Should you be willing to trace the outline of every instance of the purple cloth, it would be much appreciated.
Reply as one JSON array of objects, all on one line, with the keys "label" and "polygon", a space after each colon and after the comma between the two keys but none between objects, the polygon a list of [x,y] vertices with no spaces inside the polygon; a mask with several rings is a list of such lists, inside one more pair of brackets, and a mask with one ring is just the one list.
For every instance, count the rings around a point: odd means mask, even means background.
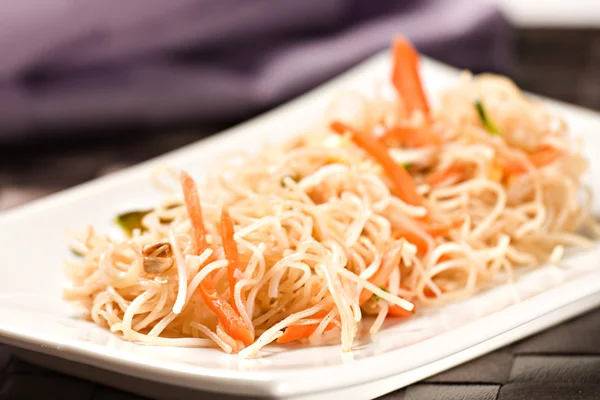
[{"label": "purple cloth", "polygon": [[387,46],[395,34],[402,33],[411,39],[422,52],[446,62],[476,70],[499,70],[505,65],[509,30],[499,12],[488,3],[469,0],[299,0],[3,0],[0,9],[0,138],[21,137],[64,129],[135,124],[146,126],[170,124],[179,121],[210,121],[246,117],[290,98],[330,78]]}]

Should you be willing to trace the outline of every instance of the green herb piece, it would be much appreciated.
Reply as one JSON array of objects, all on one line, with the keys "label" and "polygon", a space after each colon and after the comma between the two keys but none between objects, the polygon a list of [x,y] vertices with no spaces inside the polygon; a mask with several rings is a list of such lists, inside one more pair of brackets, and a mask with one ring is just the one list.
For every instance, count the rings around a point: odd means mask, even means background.
[{"label": "green herb piece", "polygon": [[500,132],[496,125],[488,114],[486,110],[482,101],[477,99],[474,104],[479,117],[485,129],[490,133],[494,135],[500,135]]},{"label": "green herb piece", "polygon": [[75,256],[78,257],[84,257],[84,254],[83,254],[76,250],[72,248],[70,248],[71,253]]},{"label": "green herb piece", "polygon": [[137,211],[133,211],[127,212],[120,214],[115,218],[115,222],[123,229],[127,236],[131,237],[135,229],[140,229],[142,232],[146,230],[142,225],[142,219],[153,210],[139,210]]},{"label": "green herb piece", "polygon": [[[382,287],[380,287],[380,289],[388,293],[390,292],[386,289],[388,288]],[[381,299],[377,294],[374,294],[375,299],[378,301]]]},{"label": "green herb piece", "polygon": [[403,163],[402,164],[402,165],[404,169],[408,169],[410,166],[411,165],[407,162]]}]

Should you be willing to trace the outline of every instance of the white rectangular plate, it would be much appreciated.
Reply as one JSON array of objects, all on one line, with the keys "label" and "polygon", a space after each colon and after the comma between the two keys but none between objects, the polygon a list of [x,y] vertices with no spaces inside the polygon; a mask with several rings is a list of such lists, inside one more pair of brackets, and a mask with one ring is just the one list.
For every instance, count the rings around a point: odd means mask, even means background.
[{"label": "white rectangular plate", "polygon": [[[242,360],[214,349],[187,349],[144,346],[123,341],[105,330],[75,318],[70,307],[60,300],[64,280],[61,264],[69,255],[63,240],[65,230],[83,227],[90,223],[107,230],[116,212],[157,203],[162,195],[152,187],[149,177],[152,167],[162,163],[185,168],[198,176],[222,153],[261,145],[265,140],[295,133],[321,113],[334,94],[342,89],[368,90],[376,79],[387,79],[389,64],[388,54],[380,54],[329,83],[269,113],[211,138],[130,169],[91,182],[1,215],[0,220],[0,341],[27,350],[66,359],[72,363],[57,361],[57,365],[87,364],[117,373],[193,390],[202,390],[277,398],[313,399],[328,398],[364,399],[378,396],[449,368],[600,305],[600,273],[598,248],[572,255],[558,266],[544,267],[522,276],[515,285],[504,285],[401,324],[387,326],[381,333],[363,342],[351,354],[342,354],[338,346],[313,348],[295,347],[282,352],[282,347],[272,346],[263,358]],[[588,179],[595,193],[600,193],[600,158],[591,156],[600,146],[600,114],[547,100],[548,105],[567,119],[575,135],[583,138],[592,167]],[[459,72],[430,60],[424,60],[424,81],[432,100],[440,90],[457,83]],[[140,391],[139,385],[132,385],[128,390]],[[98,374],[90,374],[90,379],[100,379]],[[86,368],[74,372],[84,376]],[[594,210],[600,209],[596,200]]]}]

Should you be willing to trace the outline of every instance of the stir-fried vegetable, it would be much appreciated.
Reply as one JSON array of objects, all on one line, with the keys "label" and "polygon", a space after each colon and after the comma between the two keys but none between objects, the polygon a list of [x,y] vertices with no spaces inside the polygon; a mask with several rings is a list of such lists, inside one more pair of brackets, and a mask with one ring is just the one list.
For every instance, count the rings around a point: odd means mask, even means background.
[{"label": "stir-fried vegetable", "polygon": [[488,113],[481,99],[474,102],[474,106],[477,112],[481,122],[486,130],[490,133],[496,135],[500,135],[500,131]]},{"label": "stir-fried vegetable", "polygon": [[70,248],[71,253],[75,256],[79,257],[83,257],[85,255],[81,253],[80,252],[74,249]]},{"label": "stir-fried vegetable", "polygon": [[423,229],[426,233],[435,238],[440,236],[447,235],[452,229],[456,229],[460,227],[464,223],[464,219],[459,218],[451,223],[447,224],[431,224],[423,227]]},{"label": "stir-fried vegetable", "polygon": [[422,256],[426,254],[430,246],[428,242],[425,238],[414,231],[406,229],[398,228],[394,228],[394,237],[399,239],[400,238],[404,238],[412,244],[416,246],[418,255]]},{"label": "stir-fried vegetable", "polygon": [[[390,253],[386,253],[383,257],[383,259],[379,268],[368,280],[371,283],[381,288],[388,283],[389,277],[393,270],[397,266],[393,262],[389,262]],[[359,305],[362,305],[372,297],[372,293],[364,288],[359,295]]]},{"label": "stir-fried vegetable", "polygon": [[529,159],[532,164],[538,168],[546,166],[552,163],[562,156],[562,152],[554,147],[548,146],[544,146],[535,152],[529,155]]},{"label": "stir-fried vegetable", "polygon": [[206,231],[203,218],[201,204],[195,182],[185,171],[181,171],[180,178],[186,209],[190,218],[192,230],[192,242],[195,254],[199,255],[207,248],[206,235]]},{"label": "stir-fried vegetable", "polygon": [[164,240],[144,246],[142,250],[143,258],[143,267],[145,272],[153,274],[157,273],[161,273],[172,267],[174,262],[173,257],[173,251],[169,241]]},{"label": "stir-fried vegetable", "polygon": [[427,182],[431,187],[435,187],[446,181],[454,181],[460,179],[464,174],[464,167],[460,165],[455,164],[445,169],[439,170],[434,172],[427,177]]},{"label": "stir-fried vegetable", "polygon": [[223,326],[226,332],[233,338],[237,340],[241,340],[244,344],[249,345],[254,342],[254,335],[251,329],[246,324],[240,316],[232,307],[231,305],[220,297],[217,292],[212,279],[206,277],[200,286],[200,292],[204,301],[210,310],[216,314],[219,321]]},{"label": "stir-fried vegetable", "polygon": [[[214,283],[211,277],[207,276],[199,286],[199,290],[204,301],[208,308],[216,314],[219,321],[223,326],[228,334],[233,338],[241,341],[247,345],[253,344],[254,338],[253,331],[249,328],[240,316],[232,306],[219,296]],[[187,173],[182,171],[180,177],[186,208],[191,221],[192,231],[193,254],[199,255],[207,248],[206,231],[200,201],[195,182]]]},{"label": "stir-fried vegetable", "polygon": [[429,116],[429,106],[421,82],[419,71],[419,54],[411,44],[404,37],[399,37],[394,40],[392,51],[393,53],[393,67],[391,80],[397,92],[401,98],[408,112],[412,114],[415,111],[421,111],[425,116]]},{"label": "stir-fried vegetable", "polygon": [[403,238],[405,239],[417,247],[417,254],[421,256],[425,255],[429,249],[430,244],[429,243],[424,235],[428,235],[432,239],[446,235],[453,229],[459,228],[463,221],[461,220],[457,220],[450,224],[434,224],[427,220],[414,221],[421,229],[423,233],[419,235],[416,231],[402,227],[394,227],[393,232],[394,237],[398,239]]},{"label": "stir-fried vegetable", "polygon": [[128,237],[132,237],[134,230],[138,229],[143,232],[145,229],[142,224],[143,218],[152,210],[137,210],[123,213],[117,215],[115,219],[115,223],[118,224]]},{"label": "stir-fried vegetable", "polygon": [[433,132],[429,126],[417,127],[419,128],[411,127],[393,126],[385,131],[380,137],[380,140],[387,143],[391,140],[394,140],[405,146],[417,148],[431,146],[436,146],[441,143],[441,139],[437,134]]},{"label": "stir-fried vegetable", "polygon": [[388,315],[392,317],[401,318],[406,318],[412,316],[416,311],[416,306],[414,307],[412,311],[408,311],[405,309],[394,304],[391,304],[388,309]]},{"label": "stir-fried vegetable", "polygon": [[225,256],[228,261],[228,275],[233,309],[239,313],[235,300],[235,286],[238,281],[237,274],[241,269],[238,249],[234,237],[234,224],[227,208],[223,206],[221,220],[221,235]]},{"label": "stir-fried vegetable", "polygon": [[[283,335],[278,338],[277,342],[281,344],[288,343],[306,338],[307,338],[315,332],[319,325],[319,323],[313,323],[315,324],[294,325],[287,327],[284,331]],[[328,313],[324,312],[318,314],[313,317],[315,319],[323,319]],[[335,327],[335,323],[329,323],[325,329],[325,331],[329,331]],[[339,321],[339,315],[335,319]]]},{"label": "stir-fried vegetable", "polygon": [[386,147],[377,141],[374,137],[370,135],[355,129],[339,121],[335,121],[330,125],[331,129],[339,134],[343,134],[347,132],[351,133],[353,142],[378,161],[391,181],[394,189],[399,198],[411,205],[420,205],[424,202],[422,196],[418,193],[416,184],[406,169],[396,163],[390,156]]},{"label": "stir-fried vegetable", "polygon": [[487,176],[489,180],[496,182],[500,182],[503,180],[504,176],[504,171],[502,167],[497,164],[499,163],[494,163],[494,165],[492,165],[488,171]]},{"label": "stir-fried vegetable", "polygon": [[[550,146],[545,146],[526,156],[530,163],[537,168],[541,168],[550,164],[559,159],[562,155],[562,151]],[[498,157],[497,160],[498,165],[503,169],[504,173],[514,175],[525,174],[528,170],[525,163],[521,160],[517,159],[509,159]]]}]

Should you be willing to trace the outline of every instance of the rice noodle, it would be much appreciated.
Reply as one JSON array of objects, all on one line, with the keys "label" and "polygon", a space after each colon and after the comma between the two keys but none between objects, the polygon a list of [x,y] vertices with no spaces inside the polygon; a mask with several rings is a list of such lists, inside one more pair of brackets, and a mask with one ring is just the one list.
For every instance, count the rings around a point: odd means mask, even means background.
[{"label": "rice noodle", "polygon": [[[146,215],[132,237],[108,237],[89,226],[69,238],[69,246],[82,257],[65,263],[64,270],[72,284],[63,292],[66,300],[83,304],[91,321],[121,335],[124,339],[152,345],[214,347],[245,357],[253,356],[271,342],[298,341],[315,345],[337,341],[344,352],[352,350],[363,323],[370,323],[369,334],[376,334],[393,315],[443,303],[474,294],[494,283],[514,280],[519,269],[559,262],[572,247],[585,248],[595,244],[583,231],[600,238],[600,230],[590,214],[591,190],[580,181],[588,163],[571,140],[565,124],[540,105],[525,98],[512,82],[497,76],[484,75],[466,80],[443,95],[439,107],[427,118],[420,112],[408,115],[399,96],[388,97],[378,88],[373,95],[344,93],[323,118],[318,118],[302,134],[252,154],[235,154],[211,165],[206,181],[199,188],[206,245],[196,252],[198,229],[178,191],[168,178],[176,173],[168,168],[159,169],[153,179],[169,196]],[[423,203],[414,204],[402,199],[381,162],[352,141],[350,134],[335,134],[327,127],[333,117],[371,135],[386,150],[395,167],[406,168]],[[441,144],[414,148],[400,141],[380,142],[386,129],[396,126],[417,128],[439,134]],[[488,133],[472,103],[479,98],[499,131],[496,135]],[[223,238],[220,212],[226,205],[234,228],[233,239]],[[253,338],[243,341],[230,326],[233,314]],[[223,249],[226,240],[233,240],[239,260]],[[536,166],[537,151],[548,151],[552,157]],[[226,318],[214,311],[221,305],[229,310]]]},{"label": "rice noodle", "polygon": [[175,236],[171,229],[169,232],[169,240],[173,250],[178,276],[178,287],[177,296],[172,309],[174,314],[179,314],[184,306],[187,292],[187,269],[185,261],[177,243]]}]

